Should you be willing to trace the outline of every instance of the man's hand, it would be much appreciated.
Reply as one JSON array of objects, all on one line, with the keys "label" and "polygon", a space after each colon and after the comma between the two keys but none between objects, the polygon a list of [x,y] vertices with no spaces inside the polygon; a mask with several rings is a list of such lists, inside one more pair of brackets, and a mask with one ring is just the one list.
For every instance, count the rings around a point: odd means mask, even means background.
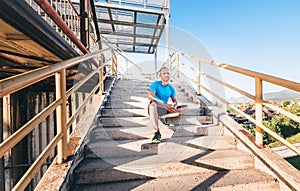
[{"label": "man's hand", "polygon": [[173,106],[173,104],[165,104],[164,106],[166,110],[170,112],[171,113],[177,112],[176,111],[176,110]]}]

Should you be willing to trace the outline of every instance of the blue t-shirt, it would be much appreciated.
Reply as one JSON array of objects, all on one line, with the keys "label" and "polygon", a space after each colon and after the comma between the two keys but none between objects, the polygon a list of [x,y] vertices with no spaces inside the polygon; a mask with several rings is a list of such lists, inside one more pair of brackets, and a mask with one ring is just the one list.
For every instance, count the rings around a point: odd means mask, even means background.
[{"label": "blue t-shirt", "polygon": [[167,86],[163,86],[162,83],[162,81],[154,81],[149,88],[149,90],[155,93],[154,96],[155,98],[160,100],[165,104],[167,104],[170,97],[172,98],[176,97],[176,92],[174,86],[169,83],[168,84]]}]

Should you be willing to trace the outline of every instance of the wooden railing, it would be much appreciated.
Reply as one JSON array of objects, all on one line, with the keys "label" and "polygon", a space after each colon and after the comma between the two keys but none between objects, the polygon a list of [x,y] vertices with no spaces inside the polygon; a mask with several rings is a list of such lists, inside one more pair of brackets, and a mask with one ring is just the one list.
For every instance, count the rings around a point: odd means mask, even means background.
[{"label": "wooden railing", "polygon": [[[99,87],[100,89],[100,95],[103,91],[103,87],[104,81],[108,74],[113,75],[117,75],[117,57],[112,48],[107,48],[107,49],[88,54],[52,65],[48,66],[25,73],[5,79],[0,81],[0,99],[21,90],[50,78],[55,78],[55,100],[51,103],[43,110],[12,134],[5,139],[0,145],[0,159],[7,153],[25,137],[42,122],[49,116],[54,114],[56,111],[56,118],[55,123],[56,130],[52,129],[53,132],[57,132],[53,139],[49,143],[40,155],[36,159],[24,175],[14,187],[13,190],[24,190],[31,180],[53,151],[57,148],[57,162],[61,163],[67,159],[67,138],[69,135],[69,127],[73,124],[74,120],[78,118],[90,101]],[[67,116],[68,107],[67,106],[68,98],[73,94],[90,79],[96,75],[99,75],[99,81],[92,89],[78,108],[71,116]],[[77,83],[72,87],[66,90],[66,69],[90,62],[95,62],[95,60],[100,60],[98,67],[93,66],[91,71]],[[110,65],[109,69],[103,77],[103,67],[109,65]],[[103,62],[102,62],[104,53],[106,55],[111,55]]]},{"label": "wooden railing", "polygon": [[[280,86],[295,91],[300,92],[300,83],[291,81],[276,77],[264,74],[241,68],[222,63],[215,62],[212,60],[203,59],[195,56],[177,52],[172,52],[169,57],[171,74],[176,78],[182,78],[182,76],[190,81],[194,85],[196,93],[200,95],[202,90],[204,90],[214,97],[221,101],[241,115],[256,125],[255,134],[256,145],[263,145],[263,131],[265,132],[280,142],[287,146],[290,150],[294,151],[298,155],[300,155],[300,149],[296,147],[283,138],[279,135],[271,130],[267,127],[263,125],[263,106],[266,106],[271,109],[299,123],[300,123],[300,117],[285,110],[273,104],[263,100],[263,92],[262,83],[266,82]],[[219,84],[220,84],[253,100],[254,100],[256,109],[255,110],[255,119],[250,116],[242,111],[233,104],[229,103],[225,98],[219,95],[212,91],[201,82],[204,78],[208,78]],[[225,70],[244,75],[255,79],[255,96],[241,89],[223,81],[217,78],[210,74],[206,73],[202,70],[201,64],[208,64],[219,68]],[[181,62],[181,58],[188,58],[193,60],[195,62]]]}]

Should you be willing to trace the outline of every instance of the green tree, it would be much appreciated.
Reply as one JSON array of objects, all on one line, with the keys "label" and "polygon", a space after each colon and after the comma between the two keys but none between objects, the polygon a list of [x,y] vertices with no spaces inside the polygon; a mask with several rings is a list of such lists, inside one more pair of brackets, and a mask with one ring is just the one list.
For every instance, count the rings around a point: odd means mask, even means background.
[{"label": "green tree", "polygon": [[[264,125],[284,138],[286,138],[294,135],[300,132],[300,127],[299,123],[285,116],[281,115],[277,116],[275,116],[269,121],[264,121],[263,123]],[[291,104],[291,102],[290,101],[286,101],[282,103],[283,109],[284,109],[298,116],[300,116],[300,105],[295,103]],[[276,141],[276,140],[266,133],[263,134],[264,142],[265,144],[269,144]]]},{"label": "green tree", "polygon": [[[295,115],[300,116],[300,105],[296,103],[293,103],[293,104],[286,107],[283,106],[283,110],[284,109]],[[283,116],[284,120],[283,124],[284,123],[287,126],[292,126],[294,128],[298,128],[298,129],[300,128],[300,124],[297,122],[285,116]]]},{"label": "green tree", "polygon": [[291,101],[287,100],[289,101],[284,101],[282,104],[283,107],[286,107],[291,104]]},{"label": "green tree", "polygon": [[[282,117],[278,117],[277,116],[273,117],[270,121],[264,121],[263,124],[264,125],[274,132],[275,132],[279,135],[282,136],[282,134],[281,130],[283,125],[282,126],[283,119]],[[263,138],[264,144],[269,144],[276,141],[277,140],[273,138],[273,137],[268,134],[264,132],[263,134]]]}]

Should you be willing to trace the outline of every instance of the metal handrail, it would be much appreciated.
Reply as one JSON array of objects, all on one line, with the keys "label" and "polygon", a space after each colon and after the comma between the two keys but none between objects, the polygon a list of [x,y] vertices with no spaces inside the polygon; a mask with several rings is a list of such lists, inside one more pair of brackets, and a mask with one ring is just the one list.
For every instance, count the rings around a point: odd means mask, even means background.
[{"label": "metal handrail", "polygon": [[[74,121],[89,103],[89,101],[94,95],[98,88],[100,88],[100,95],[103,91],[103,87],[100,87],[105,79],[102,76],[102,80],[97,83],[84,101],[74,113],[67,119],[67,98],[72,95],[77,88],[84,86],[82,85],[97,73],[103,76],[103,68],[105,64],[101,64],[82,79],[82,82],[76,83],[72,89],[66,90],[66,70],[81,63],[97,58],[98,61],[99,59],[104,52],[110,54],[112,59],[108,59],[115,70],[110,71],[113,72],[117,72],[117,59],[112,48],[108,48],[106,49],[74,58],[49,66],[48,66],[11,77],[6,79],[0,80],[0,98],[11,94],[39,82],[52,76],[55,76],[56,90],[56,99],[43,110],[21,127],[14,133],[6,138],[4,141],[0,143],[0,158],[4,156],[9,151],[34,129],[44,120],[56,111],[57,121],[56,119],[57,134],[35,161],[15,186],[12,190],[24,190],[36,173],[42,164],[43,164],[53,151],[55,147],[58,147],[57,163],[62,163],[67,157],[67,143],[68,129]],[[112,75],[117,75],[117,73],[112,73]]]},{"label": "metal handrail", "polygon": [[[190,83],[196,85],[196,92],[194,86],[187,84],[192,89],[200,96],[201,90],[208,92],[213,97],[219,100],[256,125],[256,134],[255,132],[256,146],[251,139],[245,139],[246,137],[239,128],[235,128],[239,126],[231,120],[225,115],[224,111],[220,109],[216,106],[212,108],[214,115],[218,120],[222,126],[227,128],[228,132],[235,136],[238,141],[244,144],[245,148],[256,157],[281,180],[283,184],[293,190],[297,190],[300,184],[295,174],[289,176],[292,171],[294,173],[298,171],[290,165],[283,169],[281,165],[284,161],[273,161],[274,159],[273,153],[270,153],[272,157],[266,153],[270,150],[262,149],[263,142],[262,137],[263,131],[283,144],[292,151],[298,155],[300,155],[300,149],[283,138],[262,124],[263,106],[264,105],[283,115],[284,115],[297,122],[300,123],[300,117],[263,100],[262,97],[263,92],[262,87],[262,81],[267,81],[272,84],[276,84],[280,86],[299,91],[300,85],[299,83],[268,75],[232,66],[222,63],[216,63],[213,61],[196,57],[192,55],[188,55],[184,53],[173,52],[170,56],[171,63],[170,64],[170,68],[175,68],[178,73],[172,74],[176,80],[184,79],[188,79]],[[254,96],[238,88],[224,82],[208,74],[201,71],[201,64],[203,63],[208,64],[247,76],[255,78],[256,91]],[[201,83],[202,77],[207,77],[216,82],[232,90],[242,94],[251,99],[255,100],[256,108],[256,115],[255,119],[245,113],[234,105],[229,103],[223,96],[218,95],[218,93],[211,90]],[[198,63],[197,69],[196,71],[190,70],[187,72],[182,72],[182,70],[194,68],[192,67],[186,67],[188,64],[184,64],[179,61],[179,55],[186,56],[192,59]],[[197,80],[189,76],[196,72]],[[203,100],[202,96],[198,97]],[[176,59],[172,59],[172,57],[176,57]],[[184,67],[186,68],[179,68],[180,67]]]},{"label": "metal handrail", "polygon": [[[58,34],[62,37],[76,50],[80,50],[83,54],[89,52],[82,44],[79,39],[80,39],[80,15],[73,4],[71,0],[64,0],[66,1],[58,0],[51,0],[50,2],[47,0],[25,0],[45,21],[49,23]],[[90,33],[90,47],[98,47],[97,38],[93,38]],[[93,23],[92,19],[88,20]],[[95,26],[92,23],[91,26]],[[96,49],[92,49],[93,52]],[[93,10],[89,10],[90,12]]]},{"label": "metal handrail", "polygon": [[[300,83],[291,81],[273,76],[260,73],[242,68],[237,67],[227,64],[223,63],[219,63],[209,60],[197,57],[198,56],[191,55],[184,53],[175,52],[170,55],[170,59],[179,55],[190,58],[200,63],[204,63],[208,64],[237,73],[256,79],[256,86],[259,87],[256,93],[256,95],[252,95],[238,88],[224,82],[208,74],[201,71],[200,64],[196,71],[203,76],[207,77],[214,81],[227,87],[234,91],[239,93],[255,101],[260,107],[256,110],[261,116],[263,111],[261,105],[264,105],[290,118],[299,123],[300,123],[300,117],[278,107],[273,105],[262,99],[261,95],[262,95],[261,83],[264,81],[284,87],[293,90],[300,92]],[[184,75],[186,79],[187,79],[198,87],[200,87],[227,105],[246,118],[250,121],[256,124],[257,131],[256,136],[263,136],[261,135],[257,135],[262,133],[261,130],[264,131],[296,153],[298,155],[300,155],[300,149],[296,147],[274,132],[262,124],[262,119],[255,119],[243,112],[223,98],[213,92],[200,83],[200,80],[197,81],[190,77],[187,73],[181,71],[180,75]],[[184,63],[180,62],[178,58],[176,59],[172,59],[171,66],[176,67],[182,66],[188,69],[192,72],[195,72],[195,66],[190,66]],[[262,140],[256,140],[257,145],[263,145]],[[174,77],[179,77],[180,74],[174,74]],[[200,95],[200,90],[196,92]],[[199,74],[199,80],[200,76]]]}]

